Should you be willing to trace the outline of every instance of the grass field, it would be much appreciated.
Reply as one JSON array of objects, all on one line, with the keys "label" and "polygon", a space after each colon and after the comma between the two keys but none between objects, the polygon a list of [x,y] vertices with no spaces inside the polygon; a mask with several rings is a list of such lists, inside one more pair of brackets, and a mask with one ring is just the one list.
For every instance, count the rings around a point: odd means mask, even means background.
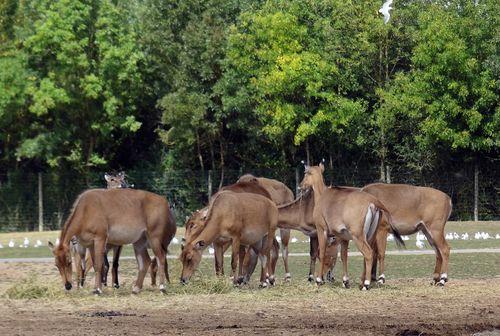
[{"label": "grass field", "polygon": [[[319,287],[306,281],[309,263],[309,257],[290,257],[292,282],[283,282],[284,271],[282,261],[278,262],[276,287],[259,290],[256,273],[248,286],[234,287],[228,277],[215,277],[213,269],[213,259],[204,258],[198,270],[187,286],[179,284],[181,265],[178,259],[168,259],[171,281],[165,295],[151,286],[147,277],[143,291],[137,295],[130,294],[136,275],[136,264],[134,260],[122,260],[120,264],[120,289],[105,288],[103,295],[98,297],[91,294],[94,281],[92,271],[83,289],[64,292],[57,269],[52,262],[23,263],[17,262],[0,263],[0,335],[121,334],[126,335],[175,334],[232,335],[236,334],[297,335],[319,334],[338,335],[470,335],[489,331],[492,336],[500,327],[500,253],[453,253],[453,249],[500,247],[500,240],[449,241],[452,247],[449,269],[450,281],[442,288],[430,285],[435,259],[434,255],[386,255],[386,285],[373,285],[371,291],[363,292],[358,289],[363,260],[356,256],[349,258],[349,273],[352,283],[352,289],[344,289],[339,280]],[[493,235],[500,231],[500,222],[456,223],[447,224],[447,232],[470,233],[485,231]],[[49,250],[45,246],[37,248],[16,248],[0,250],[0,258],[50,256]],[[26,235],[31,241],[56,239],[58,232],[38,233],[9,233],[0,235],[0,241],[3,245],[11,239],[22,241]],[[307,252],[308,243],[289,244],[292,252]],[[178,245],[172,245],[170,254],[178,254]],[[229,274],[229,258],[225,257],[225,271]],[[415,236],[406,243],[414,250]],[[336,267],[336,278],[341,279],[341,267]],[[300,242],[306,237],[293,233]],[[180,228],[177,237],[183,236]]]},{"label": "grass field", "polygon": [[[0,243],[4,248],[0,249],[0,258],[19,258],[50,257],[51,253],[47,247],[47,240],[55,242],[59,235],[59,231],[48,231],[46,232],[28,232],[0,233]],[[446,233],[469,234],[469,240],[450,240],[449,243],[452,249],[487,248],[500,248],[500,239],[475,240],[473,235],[477,232],[486,232],[493,236],[500,233],[500,221],[491,221],[489,222],[449,222],[446,227]],[[289,244],[290,252],[304,253],[309,251],[308,237],[297,231],[292,231],[292,237],[297,238],[298,242]],[[417,249],[416,244],[416,235],[411,235],[409,240],[405,242],[408,249]],[[171,244],[169,248],[170,255],[178,255],[180,252],[180,245]],[[133,250],[130,246],[126,246],[121,255],[128,256],[133,256]],[[29,239],[31,247],[25,248],[18,247],[22,244],[25,237]],[[178,228],[176,236],[180,241],[184,234],[184,228]],[[388,250],[395,250],[396,246],[394,242],[388,242]],[[43,246],[35,248],[33,246],[37,239],[43,243]],[[7,247],[10,240],[15,241],[15,248],[10,248]],[[356,251],[355,245],[350,243],[350,251]],[[432,248],[426,243],[424,249]]]}]

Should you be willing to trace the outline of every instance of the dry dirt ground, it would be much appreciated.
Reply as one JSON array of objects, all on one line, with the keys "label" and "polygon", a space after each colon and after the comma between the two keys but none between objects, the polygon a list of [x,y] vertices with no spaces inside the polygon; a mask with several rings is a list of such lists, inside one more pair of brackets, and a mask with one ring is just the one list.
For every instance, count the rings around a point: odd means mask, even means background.
[{"label": "dry dirt ground", "polygon": [[197,294],[192,292],[182,292],[180,285],[171,285],[169,294],[163,295],[148,286],[138,295],[131,295],[126,278],[123,288],[117,291],[107,289],[100,298],[89,294],[90,288],[64,295],[53,268],[43,264],[29,265],[39,278],[53,285],[55,294],[36,299],[12,299],[7,297],[7,291],[24,276],[25,264],[0,264],[0,335],[137,335],[190,334],[207,335],[254,334],[307,335],[312,334],[345,335],[472,335],[480,332],[493,331],[487,335],[498,335],[500,331],[500,278],[459,280],[452,279],[445,288],[431,287],[428,279],[407,279],[391,280],[386,286],[362,292],[356,288],[346,289],[329,285],[318,288],[298,278],[290,284],[281,284],[271,289],[230,289],[220,294]]}]

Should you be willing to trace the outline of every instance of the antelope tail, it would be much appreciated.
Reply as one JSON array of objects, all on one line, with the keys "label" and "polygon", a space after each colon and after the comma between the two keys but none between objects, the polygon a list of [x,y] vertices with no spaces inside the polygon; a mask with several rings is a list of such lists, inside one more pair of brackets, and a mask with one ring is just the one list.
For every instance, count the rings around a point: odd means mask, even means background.
[{"label": "antelope tail", "polygon": [[403,248],[407,248],[399,232],[396,228],[393,222],[392,217],[389,211],[380,201],[379,201],[375,203],[376,207],[382,210],[386,216],[387,219],[390,226],[395,239],[396,244],[399,249]]},{"label": "antelope tail", "polygon": [[380,212],[373,203],[370,203],[370,204],[367,209],[366,215],[365,216],[364,229],[364,233],[367,240],[369,242],[371,241],[376,230],[379,224],[380,214]]}]

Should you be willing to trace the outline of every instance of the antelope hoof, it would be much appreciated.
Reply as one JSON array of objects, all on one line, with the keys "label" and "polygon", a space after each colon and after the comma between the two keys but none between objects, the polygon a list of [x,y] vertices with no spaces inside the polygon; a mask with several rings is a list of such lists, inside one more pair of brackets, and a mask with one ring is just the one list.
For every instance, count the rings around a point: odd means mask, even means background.
[{"label": "antelope hoof", "polygon": [[267,280],[271,286],[274,286],[275,284],[275,278],[273,274],[272,276],[270,276]]},{"label": "antelope hoof", "polygon": [[350,283],[349,280],[343,280],[343,287],[347,289],[351,288],[350,287]]},{"label": "antelope hoof", "polygon": [[286,273],[285,276],[284,281],[288,282],[291,281],[291,275],[290,273]]},{"label": "antelope hoof", "polygon": [[322,278],[318,277],[316,277],[316,284],[318,285],[322,285],[324,284],[324,280]]},{"label": "antelope hoof", "polygon": [[100,288],[96,288],[93,292],[94,295],[100,295],[102,294],[102,290]]},{"label": "antelope hoof", "polygon": [[120,287],[121,286],[117,283],[116,283],[112,286],[116,289],[119,289]]},{"label": "antelope hoof", "polygon": [[441,279],[440,281],[435,284],[440,287],[444,287],[444,286],[446,282],[446,281],[445,279]]},{"label": "antelope hoof", "polygon": [[384,284],[385,282],[385,276],[383,275],[381,275],[378,280],[377,282],[380,284]]},{"label": "antelope hoof", "polygon": [[309,274],[308,277],[308,281],[310,282],[314,282],[315,280],[313,274]]},{"label": "antelope hoof", "polygon": [[363,291],[366,291],[370,289],[370,285],[362,285],[360,289]]},{"label": "antelope hoof", "polygon": [[330,271],[328,271],[327,274],[326,278],[328,282],[333,283],[335,280],[333,273]]},{"label": "antelope hoof", "polygon": [[163,284],[162,284],[159,286],[160,292],[165,294],[166,292],[166,286]]},{"label": "antelope hoof", "polygon": [[263,281],[265,282],[261,282],[261,285],[260,283],[259,288],[267,288],[269,285],[267,281]]},{"label": "antelope hoof", "polygon": [[138,286],[134,286],[132,290],[132,293],[135,294],[139,294],[141,290]]}]

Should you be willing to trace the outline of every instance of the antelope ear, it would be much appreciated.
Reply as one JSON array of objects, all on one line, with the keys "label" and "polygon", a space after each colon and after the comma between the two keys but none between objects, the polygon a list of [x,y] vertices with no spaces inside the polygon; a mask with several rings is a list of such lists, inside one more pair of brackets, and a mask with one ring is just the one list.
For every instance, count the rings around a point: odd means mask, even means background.
[{"label": "antelope ear", "polygon": [[207,209],[203,211],[201,215],[202,217],[202,219],[206,219],[208,213],[208,209]]},{"label": "antelope ear", "polygon": [[324,165],[322,161],[319,165],[321,172],[324,172]]},{"label": "antelope ear", "polygon": [[203,249],[206,245],[205,241],[201,240],[199,241],[195,244],[195,248],[198,250],[199,250]]},{"label": "antelope ear", "polygon": [[111,176],[106,173],[105,172],[104,177],[107,182],[110,182],[111,178]]}]

